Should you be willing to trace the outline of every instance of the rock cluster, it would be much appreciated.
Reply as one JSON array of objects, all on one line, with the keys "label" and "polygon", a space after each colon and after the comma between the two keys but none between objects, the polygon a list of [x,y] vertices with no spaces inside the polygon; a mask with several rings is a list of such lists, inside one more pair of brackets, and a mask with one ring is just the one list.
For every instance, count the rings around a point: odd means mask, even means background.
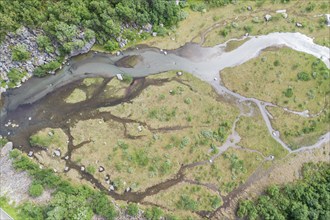
[{"label": "rock cluster", "polygon": [[[2,42],[0,46],[0,78],[3,80],[8,81],[8,73],[11,69],[15,68],[23,72],[27,72],[27,76],[22,79],[23,83],[27,78],[31,77],[33,72],[36,67],[41,65],[52,61],[56,59],[56,54],[49,54],[45,52],[38,50],[37,37],[44,34],[42,30],[30,30],[24,27],[18,29],[15,33],[8,33],[4,40]],[[29,59],[21,62],[15,61],[12,60],[12,48],[16,45],[22,45],[29,51],[31,55]],[[1,91],[5,91],[9,86],[4,86]]]},{"label": "rock cluster", "polygon": [[[59,49],[60,45],[56,42],[52,42],[52,46],[55,48],[54,53],[48,53],[38,47],[37,40],[38,36],[47,35],[41,30],[32,30],[25,27],[21,27],[14,33],[8,33],[5,38],[0,45],[0,77],[1,81],[5,81],[6,82],[5,86],[4,84],[0,85],[0,94],[8,89],[8,85],[9,81],[8,76],[9,71],[14,68],[19,70],[21,72],[25,72],[28,74],[20,80],[23,82],[32,76],[33,72],[36,67],[43,65],[55,60],[60,54]],[[87,42],[83,40],[85,39],[84,33],[81,29],[78,37],[72,40],[75,41],[82,40],[84,44],[81,48],[77,48],[72,51],[66,59],[80,54],[87,53],[95,43],[95,38],[93,38]],[[23,45],[30,54],[29,58],[26,60],[18,62],[19,61],[13,61],[12,56],[12,48],[17,45]],[[15,86],[18,87],[21,85],[21,81]]]}]

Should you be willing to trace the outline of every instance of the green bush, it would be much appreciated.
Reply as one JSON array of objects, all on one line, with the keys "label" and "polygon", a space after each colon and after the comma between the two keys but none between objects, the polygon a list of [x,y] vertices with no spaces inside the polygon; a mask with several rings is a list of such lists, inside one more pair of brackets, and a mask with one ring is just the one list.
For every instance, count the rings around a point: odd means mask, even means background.
[{"label": "green bush", "polygon": [[93,175],[94,173],[95,175],[96,170],[95,166],[91,165],[88,165],[86,169],[87,172]]},{"label": "green bush", "polygon": [[152,220],[158,220],[162,217],[163,213],[163,212],[160,208],[156,207],[154,207],[146,209],[144,215],[147,218],[145,219]]},{"label": "green bush", "polygon": [[132,76],[127,74],[123,74],[122,76],[123,78],[123,82],[124,82],[128,84],[132,83],[133,79],[133,77]]},{"label": "green bush", "polygon": [[19,70],[15,68],[14,68],[10,69],[10,70],[7,75],[9,80],[9,87],[11,88],[15,87],[18,83],[20,83],[23,77],[26,76],[26,72],[22,72]]},{"label": "green bush", "polygon": [[28,53],[26,46],[21,44],[19,44],[14,47],[13,46],[12,53],[12,60],[15,61],[24,61],[30,58],[31,55],[29,51]]},{"label": "green bush", "polygon": [[311,78],[309,74],[305,72],[299,72],[297,75],[297,79],[301,81],[309,81]]},{"label": "green bush", "polygon": [[104,46],[105,49],[109,51],[114,51],[118,49],[119,47],[118,41],[117,43],[115,40],[108,40]]},{"label": "green bush", "polygon": [[126,210],[128,215],[135,217],[138,215],[139,211],[138,205],[134,203],[130,203],[127,207],[127,208]]},{"label": "green bush", "polygon": [[40,184],[32,183],[29,188],[29,195],[33,197],[40,197],[38,196],[42,195],[43,191],[44,190],[42,185]]},{"label": "green bush", "polygon": [[60,69],[61,63],[57,61],[53,61],[51,62],[38,67],[34,70],[33,75],[37,77],[43,77],[47,75],[48,73],[49,72],[57,70],[59,67]]},{"label": "green bush", "polygon": [[286,97],[289,98],[293,96],[293,89],[290,87],[288,88],[283,92]]},{"label": "green bush", "polygon": [[179,209],[192,211],[196,211],[198,203],[192,199],[191,198],[190,196],[186,195],[181,195],[181,196],[178,202],[177,203],[177,208]]}]

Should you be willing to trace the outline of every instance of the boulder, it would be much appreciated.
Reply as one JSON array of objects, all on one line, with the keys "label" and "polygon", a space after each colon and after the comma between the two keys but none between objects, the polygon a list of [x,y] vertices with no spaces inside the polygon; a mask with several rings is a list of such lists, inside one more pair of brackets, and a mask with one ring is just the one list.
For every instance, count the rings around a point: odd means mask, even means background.
[{"label": "boulder", "polygon": [[267,14],[264,16],[266,22],[270,21],[272,17],[271,15]]}]

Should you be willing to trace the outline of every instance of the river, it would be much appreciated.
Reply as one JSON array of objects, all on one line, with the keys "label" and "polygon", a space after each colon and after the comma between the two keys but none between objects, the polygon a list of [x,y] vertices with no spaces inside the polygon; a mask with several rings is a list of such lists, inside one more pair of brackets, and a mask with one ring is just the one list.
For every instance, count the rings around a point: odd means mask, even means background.
[{"label": "river", "polygon": [[[14,111],[21,105],[26,104],[33,103],[39,100],[49,93],[54,91],[68,84],[83,78],[100,76],[105,77],[109,77],[119,74],[128,74],[134,77],[141,77],[171,70],[180,70],[192,73],[195,76],[211,84],[219,94],[226,94],[234,97],[241,102],[247,101],[254,102],[259,108],[270,133],[274,139],[290,152],[294,152],[280,139],[280,134],[273,129],[270,120],[270,114],[266,111],[266,106],[272,106],[272,103],[266,103],[253,98],[247,98],[231,91],[222,85],[219,74],[223,68],[237,66],[259,55],[261,51],[269,47],[285,46],[295,50],[307,53],[319,58],[330,68],[330,49],[326,47],[315,44],[311,38],[299,33],[271,33],[271,34],[260,36],[253,36],[246,42],[236,49],[229,52],[225,52],[226,43],[218,45],[213,47],[205,48],[197,44],[189,43],[182,47],[175,50],[165,52],[161,49],[145,47],[126,50],[119,56],[108,54],[91,52],[73,58],[55,75],[40,79],[36,78],[30,79],[19,88],[11,90],[6,94],[4,107],[1,113],[1,121],[3,124],[6,113]],[[117,67],[114,63],[124,57],[138,54],[143,59],[139,63],[132,68]],[[314,145],[301,148],[296,151],[318,147],[330,140],[330,132],[322,136]],[[304,113],[297,112],[295,113],[302,115]]]}]

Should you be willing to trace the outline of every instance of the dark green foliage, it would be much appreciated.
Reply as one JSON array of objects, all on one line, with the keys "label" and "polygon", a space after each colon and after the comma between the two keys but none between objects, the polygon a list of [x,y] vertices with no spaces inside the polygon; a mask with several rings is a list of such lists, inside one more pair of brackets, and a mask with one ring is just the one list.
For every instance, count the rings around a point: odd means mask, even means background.
[{"label": "dark green foliage", "polygon": [[207,8],[207,5],[203,2],[193,2],[189,4],[191,5],[190,6],[191,10],[201,12],[205,12]]},{"label": "dark green foliage", "polygon": [[45,64],[36,68],[33,73],[35,77],[36,76],[39,77],[43,77],[47,75],[48,73],[49,72],[54,71],[60,67],[62,65],[57,61],[52,61],[52,62]]},{"label": "dark green foliage", "polygon": [[114,51],[118,49],[119,47],[118,41],[117,43],[115,40],[109,40],[105,43],[104,48],[109,51]]},{"label": "dark green foliage", "polygon": [[116,211],[114,207],[110,202],[106,195],[100,192],[96,193],[94,193],[93,197],[92,195],[91,207],[95,213],[104,217],[107,219],[115,219],[115,218],[117,215]]},{"label": "dark green foliage", "polygon": [[128,83],[126,84],[131,84],[133,80],[133,77],[132,76],[127,74],[123,74],[122,76],[123,78],[123,82]]},{"label": "dark green foliage", "polygon": [[44,51],[48,53],[52,53],[54,52],[54,48],[49,37],[42,35],[41,35],[37,37],[37,42],[39,49],[40,50]]},{"label": "dark green foliage", "polygon": [[40,184],[32,183],[29,188],[29,195],[33,197],[37,197],[41,195],[42,195],[43,191],[43,186]]},{"label": "dark green foliage", "polygon": [[280,64],[279,60],[275,60],[274,62],[274,66],[279,66]]},{"label": "dark green foliage", "polygon": [[16,45],[16,46],[12,48],[12,60],[15,61],[24,61],[28,59],[29,59],[30,55],[31,55],[30,52],[28,52],[26,47],[24,45],[20,44]]},{"label": "dark green foliage", "polygon": [[9,141],[4,137],[3,137],[1,138],[0,139],[0,149]]},{"label": "dark green foliage", "polygon": [[134,203],[130,203],[127,207],[127,208],[126,210],[128,215],[135,217],[138,215],[139,210],[138,205]]},{"label": "dark green foliage", "polygon": [[234,1],[230,0],[206,0],[207,3],[212,7],[218,7],[227,5],[232,2]]},{"label": "dark green foliage", "polygon": [[309,74],[305,72],[299,72],[297,75],[297,79],[303,81],[309,81],[311,78]]},{"label": "dark green foliage", "polygon": [[151,220],[158,220],[162,217],[163,213],[163,211],[159,208],[157,207],[154,207],[146,209],[144,215],[145,215],[146,219]]},{"label": "dark green foliage", "polygon": [[8,80],[9,80],[8,86],[11,88],[15,87],[17,84],[21,82],[21,79],[27,74],[24,72],[22,72],[15,68],[14,68],[10,69],[10,70],[7,75],[8,76]]},{"label": "dark green foliage", "polygon": [[245,200],[240,202],[237,214],[240,218],[246,217],[249,219],[277,219],[281,220],[290,219],[296,220],[313,219],[328,219],[330,215],[330,190],[329,186],[330,182],[330,163],[317,163],[319,164],[310,163],[304,164],[302,171],[303,178],[293,183],[287,184],[281,187],[273,185],[266,190],[266,194],[261,196],[254,202],[250,200]]},{"label": "dark green foliage", "polygon": [[[84,40],[88,41],[95,36],[97,40],[100,44],[106,44],[108,50],[113,51],[117,46],[114,42],[115,38],[120,36],[120,29],[122,24],[134,24],[141,26],[150,23],[157,26],[162,24],[168,27],[175,25],[180,20],[181,14],[180,6],[176,5],[174,1],[152,0],[154,1],[137,0],[133,1],[129,0],[120,0],[116,1],[100,0],[96,1],[84,0],[57,1],[45,0],[36,0],[14,1],[6,0],[0,2],[0,39],[8,32],[15,30],[22,25],[33,28],[37,27],[43,29],[50,38],[60,43],[66,52],[70,52],[73,48],[81,46],[83,42],[73,43],[75,38],[77,38],[80,30],[86,31]],[[49,53],[53,50],[48,39],[43,36],[37,40],[40,47]],[[131,33],[124,33],[125,37],[131,40],[137,37],[137,31],[133,29]],[[16,56],[15,59],[23,59],[27,56]]]},{"label": "dark green foliage", "polygon": [[283,92],[286,97],[289,98],[293,96],[293,89],[290,87],[288,88]]}]

